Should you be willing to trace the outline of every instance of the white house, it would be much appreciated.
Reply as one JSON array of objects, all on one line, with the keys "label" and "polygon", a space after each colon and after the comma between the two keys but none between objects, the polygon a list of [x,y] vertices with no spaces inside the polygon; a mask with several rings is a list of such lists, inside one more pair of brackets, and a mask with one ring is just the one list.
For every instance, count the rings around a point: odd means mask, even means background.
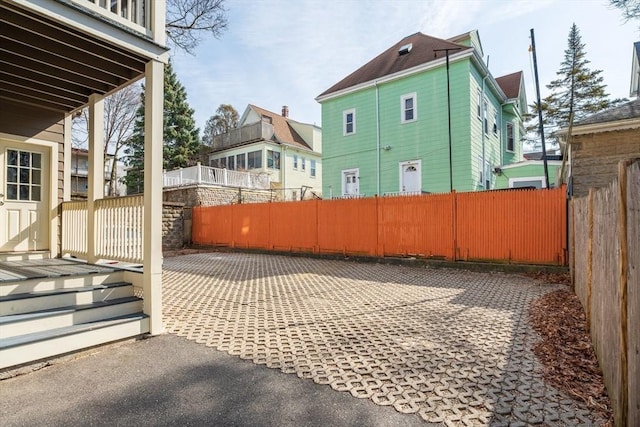
[{"label": "white house", "polygon": [[311,198],[315,196],[320,197],[322,186],[321,154],[322,148],[322,136],[320,126],[303,123],[290,119],[287,105],[283,107],[280,115],[253,105],[248,105],[241,118],[238,127],[227,133],[214,137],[212,149],[209,155],[209,166],[231,170],[249,171],[253,173],[264,173],[269,175],[272,189],[278,190],[281,200],[298,200]]}]

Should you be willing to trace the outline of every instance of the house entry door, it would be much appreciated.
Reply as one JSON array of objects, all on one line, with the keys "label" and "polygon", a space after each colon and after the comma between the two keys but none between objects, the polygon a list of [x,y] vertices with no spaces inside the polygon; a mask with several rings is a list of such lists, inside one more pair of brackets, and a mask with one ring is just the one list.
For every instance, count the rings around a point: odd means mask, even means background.
[{"label": "house entry door", "polygon": [[41,250],[48,249],[49,235],[49,217],[47,208],[49,200],[49,178],[48,173],[49,153],[47,148],[29,144],[22,144],[0,140],[0,252]]},{"label": "house entry door", "polygon": [[402,162],[400,165],[400,179],[401,185],[400,192],[421,192],[421,166],[420,161],[410,161],[408,162]]},{"label": "house entry door", "polygon": [[358,171],[356,170],[348,170],[343,172],[343,195],[354,196],[359,194]]}]

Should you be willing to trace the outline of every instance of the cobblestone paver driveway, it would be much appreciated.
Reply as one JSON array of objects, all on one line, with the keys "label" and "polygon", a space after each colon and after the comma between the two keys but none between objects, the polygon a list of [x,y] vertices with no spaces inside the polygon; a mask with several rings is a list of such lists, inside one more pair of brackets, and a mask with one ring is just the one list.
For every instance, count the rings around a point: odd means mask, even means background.
[{"label": "cobblestone paver driveway", "polygon": [[556,287],[541,286],[529,279],[514,275],[466,272],[462,271],[251,254],[207,253],[164,259],[165,323],[168,331],[233,355],[350,393],[355,397],[370,399],[378,405],[390,405],[400,412],[418,414],[424,421],[449,425],[594,425],[599,420],[581,405],[543,381],[540,366],[530,348],[538,337],[527,323],[527,308],[530,301]]}]

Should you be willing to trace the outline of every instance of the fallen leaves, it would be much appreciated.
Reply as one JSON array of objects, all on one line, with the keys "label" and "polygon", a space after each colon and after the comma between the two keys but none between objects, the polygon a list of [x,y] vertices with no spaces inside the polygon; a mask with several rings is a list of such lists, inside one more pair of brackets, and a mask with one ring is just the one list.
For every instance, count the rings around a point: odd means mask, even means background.
[{"label": "fallen leaves", "polygon": [[[529,310],[529,318],[541,339],[532,349],[544,366],[544,379],[566,393],[585,403],[589,408],[599,411],[606,420],[605,425],[613,425],[611,405],[603,382],[602,373],[597,361],[587,327],[583,309],[576,295],[568,290],[559,290],[547,294],[539,298],[532,303]],[[566,283],[568,275],[542,273],[530,275],[547,283]]]}]

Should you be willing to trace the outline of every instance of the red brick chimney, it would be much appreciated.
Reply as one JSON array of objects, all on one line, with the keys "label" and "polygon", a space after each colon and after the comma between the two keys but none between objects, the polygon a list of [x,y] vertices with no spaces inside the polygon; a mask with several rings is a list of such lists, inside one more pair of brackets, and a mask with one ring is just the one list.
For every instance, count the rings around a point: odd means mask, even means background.
[{"label": "red brick chimney", "polygon": [[287,116],[288,118],[289,112],[288,105],[287,107],[286,105],[282,107],[282,116],[286,118]]}]

